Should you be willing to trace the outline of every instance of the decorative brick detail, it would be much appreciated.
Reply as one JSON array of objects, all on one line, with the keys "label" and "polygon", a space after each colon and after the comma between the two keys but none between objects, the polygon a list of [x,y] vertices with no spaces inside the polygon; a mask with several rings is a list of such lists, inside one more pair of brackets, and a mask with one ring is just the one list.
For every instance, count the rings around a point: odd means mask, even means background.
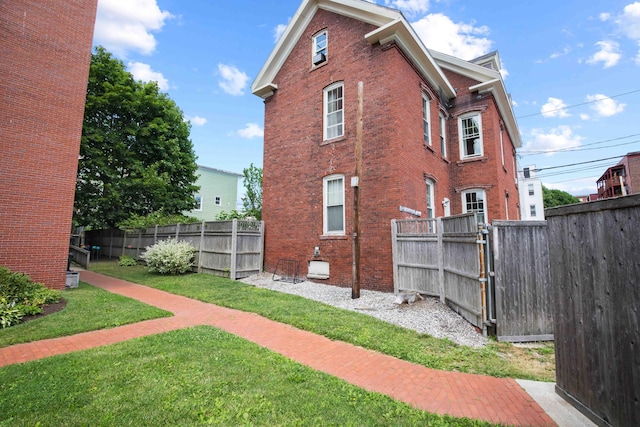
[{"label": "decorative brick detail", "polygon": [[65,2],[57,0],[13,0],[0,2],[0,124],[0,142],[2,149],[0,166],[0,264],[12,270],[26,273],[34,280],[53,288],[64,289],[78,158],[97,0]]}]

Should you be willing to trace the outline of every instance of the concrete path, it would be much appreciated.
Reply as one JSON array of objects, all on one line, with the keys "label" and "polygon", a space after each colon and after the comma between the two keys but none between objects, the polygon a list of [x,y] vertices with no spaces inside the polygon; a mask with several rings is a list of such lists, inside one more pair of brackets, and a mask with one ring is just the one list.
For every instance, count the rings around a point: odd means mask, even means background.
[{"label": "concrete path", "polygon": [[111,292],[129,297],[174,313],[173,317],[150,320],[120,327],[0,348],[0,367],[8,365],[115,343],[134,338],[199,325],[210,325],[246,339],[312,368],[340,378],[364,389],[381,393],[426,411],[519,426],[549,426],[557,424],[515,380],[435,370],[311,333],[249,313],[217,306],[88,271],[81,271],[81,280]]}]

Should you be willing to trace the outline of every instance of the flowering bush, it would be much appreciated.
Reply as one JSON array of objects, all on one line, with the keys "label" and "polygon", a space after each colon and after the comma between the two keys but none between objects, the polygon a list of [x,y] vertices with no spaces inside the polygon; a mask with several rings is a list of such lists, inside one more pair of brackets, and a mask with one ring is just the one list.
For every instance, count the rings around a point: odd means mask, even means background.
[{"label": "flowering bush", "polygon": [[179,242],[174,239],[170,239],[161,241],[152,246],[147,247],[145,252],[141,254],[141,258],[146,261],[150,272],[157,272],[161,274],[183,274],[188,271],[193,264],[193,258],[195,254],[195,249],[189,242],[183,241]]}]

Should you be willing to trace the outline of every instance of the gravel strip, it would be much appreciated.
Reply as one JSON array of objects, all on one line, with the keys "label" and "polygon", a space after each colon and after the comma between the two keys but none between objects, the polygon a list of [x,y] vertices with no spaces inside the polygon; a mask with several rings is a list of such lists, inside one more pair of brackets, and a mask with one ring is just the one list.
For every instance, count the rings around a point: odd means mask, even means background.
[{"label": "gravel strip", "polygon": [[410,304],[397,304],[395,294],[368,290],[361,290],[359,299],[351,299],[351,288],[345,288],[307,281],[294,284],[289,282],[273,281],[271,273],[262,273],[239,280],[245,283],[272,290],[297,295],[333,306],[365,314],[410,329],[439,338],[447,338],[456,343],[467,346],[479,348],[488,343],[488,339],[476,332],[473,326],[456,313],[440,302],[437,298],[427,297],[423,300],[418,300]]}]

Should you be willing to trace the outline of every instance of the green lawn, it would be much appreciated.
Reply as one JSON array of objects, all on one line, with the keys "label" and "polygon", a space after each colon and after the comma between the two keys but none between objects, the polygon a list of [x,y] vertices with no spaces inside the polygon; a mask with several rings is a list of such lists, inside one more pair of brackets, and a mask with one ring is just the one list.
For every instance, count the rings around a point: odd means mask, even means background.
[{"label": "green lawn", "polygon": [[549,344],[541,348],[523,349],[507,343],[493,343],[480,350],[456,344],[449,340],[435,338],[393,325],[363,314],[337,308],[289,294],[277,292],[206,274],[189,274],[182,276],[165,276],[149,273],[143,266],[121,267],[115,262],[97,262],[92,264],[91,270],[174,293],[223,306],[250,312],[337,340],[344,341],[435,369],[544,381],[555,381],[553,345]]},{"label": "green lawn", "polygon": [[437,416],[417,410],[383,395],[365,391],[336,378],[313,370],[247,341],[209,326],[202,326],[131,340],[118,344],[0,368],[0,426],[183,426],[206,425],[243,426],[257,425],[304,426],[334,425],[339,426],[483,426],[488,424],[478,421]]},{"label": "green lawn", "polygon": [[0,330],[0,348],[15,344],[76,334],[82,332],[115,327],[155,318],[171,316],[171,313],[129,298],[108,292],[80,281],[78,288],[68,289],[62,292],[62,297],[67,300],[67,305],[62,311]]}]

